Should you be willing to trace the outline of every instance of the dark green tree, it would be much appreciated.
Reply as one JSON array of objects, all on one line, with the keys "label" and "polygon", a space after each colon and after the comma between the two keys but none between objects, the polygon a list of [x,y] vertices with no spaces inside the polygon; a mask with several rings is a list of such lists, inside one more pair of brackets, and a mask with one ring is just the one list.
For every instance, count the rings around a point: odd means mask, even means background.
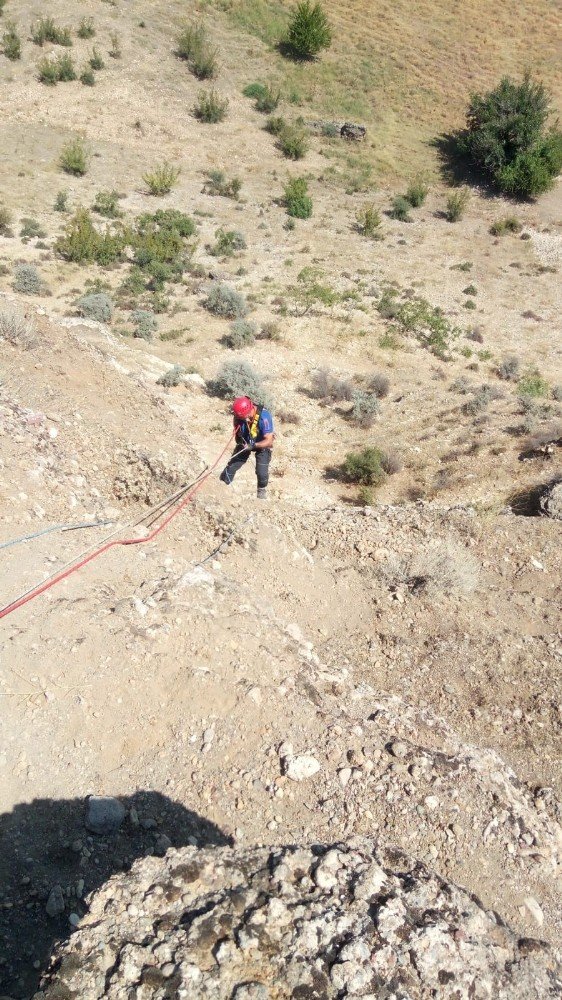
[{"label": "dark green tree", "polygon": [[307,0],[303,0],[295,9],[289,27],[287,39],[288,46],[295,55],[304,59],[313,59],[321,49],[328,48],[332,40],[332,34],[330,25],[322,7],[319,3],[313,5]]},{"label": "dark green tree", "polygon": [[504,193],[518,197],[534,197],[549,189],[562,166],[562,134],[556,127],[548,128],[548,120],[551,115],[550,99],[542,83],[533,81],[528,73],[519,84],[505,76],[495,89],[485,94],[472,94],[467,112],[467,127],[459,137],[459,150]]}]

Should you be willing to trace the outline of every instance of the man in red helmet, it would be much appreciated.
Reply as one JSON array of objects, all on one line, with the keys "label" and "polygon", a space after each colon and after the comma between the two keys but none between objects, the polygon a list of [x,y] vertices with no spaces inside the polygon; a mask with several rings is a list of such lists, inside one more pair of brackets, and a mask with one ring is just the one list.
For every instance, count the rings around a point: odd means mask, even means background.
[{"label": "man in red helmet", "polygon": [[225,484],[230,485],[236,473],[247,461],[252,451],[256,454],[257,495],[258,499],[266,499],[269,474],[269,467],[274,439],[273,420],[271,413],[262,406],[257,405],[248,397],[243,396],[234,400],[232,408],[236,433],[236,445],[235,450],[220,477]]}]

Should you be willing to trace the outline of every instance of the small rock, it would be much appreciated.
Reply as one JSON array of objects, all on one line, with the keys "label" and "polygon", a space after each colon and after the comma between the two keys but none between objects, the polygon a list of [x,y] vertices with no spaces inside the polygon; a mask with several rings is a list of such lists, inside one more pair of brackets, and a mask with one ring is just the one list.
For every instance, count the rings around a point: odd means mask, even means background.
[{"label": "small rock", "polygon": [[538,924],[540,926],[542,926],[544,922],[544,914],[537,900],[532,897],[526,897],[523,902],[524,902],[523,913],[525,908]]},{"label": "small rock", "polygon": [[125,815],[125,808],[119,800],[113,797],[97,796],[90,796],[87,802],[87,812],[85,824],[88,830],[97,834],[104,835],[115,833],[120,827]]},{"label": "small rock", "polygon": [[64,894],[61,885],[55,885],[50,892],[46,906],[46,911],[49,917],[56,917],[65,911],[65,903]]},{"label": "small rock", "polygon": [[79,923],[81,918],[80,915],[75,912],[72,912],[69,916],[69,922],[72,927],[76,927]]},{"label": "small rock", "polygon": [[400,741],[394,741],[391,746],[391,751],[394,756],[398,758],[403,758],[407,756],[408,752],[408,748],[406,744]]},{"label": "small rock", "polygon": [[348,767],[344,767],[338,771],[338,778],[342,787],[346,787],[351,777],[352,769]]},{"label": "small rock", "polygon": [[157,855],[163,857],[166,853],[169,848],[172,847],[172,843],[169,837],[164,834],[160,834],[157,838],[155,844],[155,851]]},{"label": "small rock", "polygon": [[317,759],[309,755],[300,755],[290,759],[287,763],[285,772],[288,778],[294,781],[300,781],[311,777],[320,770],[320,764]]}]

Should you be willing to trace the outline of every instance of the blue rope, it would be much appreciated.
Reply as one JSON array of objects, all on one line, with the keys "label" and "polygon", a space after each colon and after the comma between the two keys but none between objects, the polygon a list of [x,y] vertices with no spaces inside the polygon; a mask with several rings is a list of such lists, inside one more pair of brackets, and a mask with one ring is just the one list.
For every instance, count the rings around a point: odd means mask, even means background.
[{"label": "blue rope", "polygon": [[70,525],[62,525],[50,527],[34,533],[9,541],[0,544],[0,549],[10,547],[20,543],[26,542],[55,531],[67,531],[107,525],[113,523],[111,520],[104,520],[102,521],[85,523]]}]

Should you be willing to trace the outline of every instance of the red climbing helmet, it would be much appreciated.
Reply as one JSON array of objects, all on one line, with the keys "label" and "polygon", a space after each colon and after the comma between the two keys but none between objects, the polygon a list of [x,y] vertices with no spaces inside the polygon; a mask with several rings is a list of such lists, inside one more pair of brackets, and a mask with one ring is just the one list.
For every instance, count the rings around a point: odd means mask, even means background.
[{"label": "red climbing helmet", "polygon": [[254,408],[254,404],[252,403],[251,399],[245,396],[235,398],[232,408],[235,416],[241,419],[246,419],[250,414]]}]

